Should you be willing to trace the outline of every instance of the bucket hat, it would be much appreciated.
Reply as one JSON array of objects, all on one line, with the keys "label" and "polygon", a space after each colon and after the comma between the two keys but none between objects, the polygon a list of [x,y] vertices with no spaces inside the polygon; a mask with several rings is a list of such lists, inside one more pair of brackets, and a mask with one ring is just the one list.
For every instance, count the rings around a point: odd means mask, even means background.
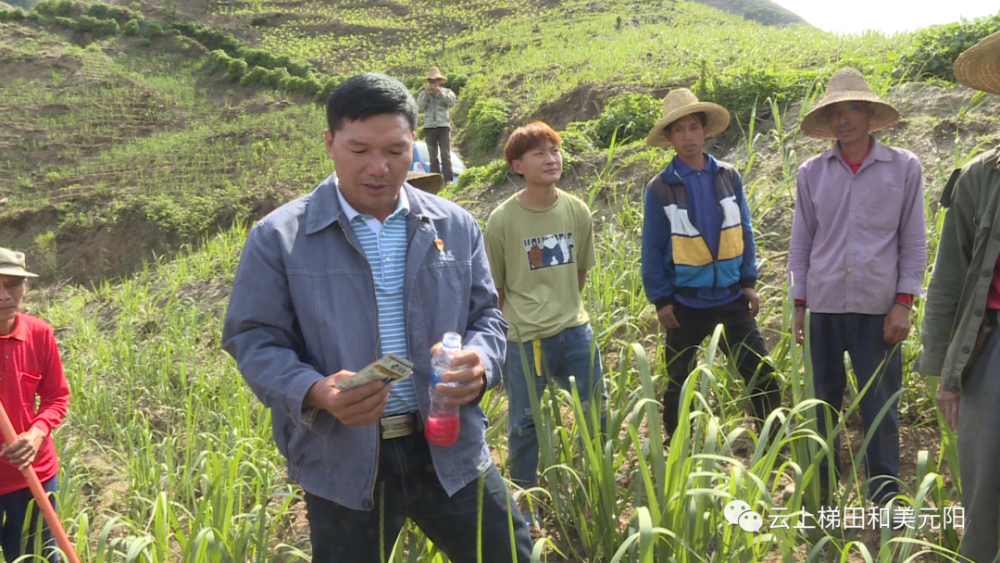
[{"label": "bucket hat", "polygon": [[702,112],[706,115],[705,134],[706,138],[717,135],[726,129],[730,121],[729,111],[715,103],[699,101],[695,94],[686,88],[671,90],[663,99],[664,115],[653,127],[647,136],[646,142],[647,146],[672,147],[671,143],[664,134],[665,128],[672,123],[686,116]]},{"label": "bucket hat", "polygon": [[869,122],[869,134],[897,123],[901,118],[899,111],[873,93],[868,83],[860,72],[854,68],[846,67],[835,72],[831,77],[824,96],[802,120],[801,129],[804,134],[814,138],[829,140],[835,140],[836,136],[829,126],[824,109],[837,103],[857,101],[870,103],[875,107],[875,111]]},{"label": "bucket hat", "polygon": [[4,275],[24,277],[38,277],[36,274],[29,272],[25,269],[25,254],[5,248],[0,248],[0,275]]},{"label": "bucket hat", "polygon": [[975,45],[962,53],[954,64],[954,74],[957,81],[968,87],[994,94],[1000,94],[1000,31],[985,38]]}]

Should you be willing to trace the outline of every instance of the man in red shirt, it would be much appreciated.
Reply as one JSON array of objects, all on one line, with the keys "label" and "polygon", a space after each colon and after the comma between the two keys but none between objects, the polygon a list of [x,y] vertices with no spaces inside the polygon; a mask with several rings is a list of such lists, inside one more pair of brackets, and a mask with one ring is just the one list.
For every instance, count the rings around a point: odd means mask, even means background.
[{"label": "man in red shirt", "polygon": [[24,553],[35,553],[36,543],[45,546],[49,562],[58,563],[59,557],[48,548],[54,545],[50,531],[40,521],[37,510],[33,510],[31,532],[22,538],[22,531],[32,495],[21,471],[33,466],[46,491],[54,494],[57,486],[58,461],[50,434],[62,421],[67,411],[70,396],[52,328],[42,320],[18,312],[27,288],[27,278],[37,276],[25,270],[24,254],[0,247],[0,399],[18,435],[16,442],[0,445],[0,546],[7,561],[12,562]]}]

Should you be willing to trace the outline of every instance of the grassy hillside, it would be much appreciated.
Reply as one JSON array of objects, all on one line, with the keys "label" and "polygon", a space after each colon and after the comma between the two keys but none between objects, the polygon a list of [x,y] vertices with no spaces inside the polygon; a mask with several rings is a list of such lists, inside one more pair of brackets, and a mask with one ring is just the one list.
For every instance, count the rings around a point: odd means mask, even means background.
[{"label": "grassy hillside", "polygon": [[807,24],[805,20],[793,12],[769,0],[694,0],[703,4],[742,15],[747,19],[767,25],[774,25]]},{"label": "grassy hillside", "polygon": [[[905,119],[879,138],[917,152],[923,162],[932,261],[941,217],[935,198],[951,168],[1000,138],[1000,99],[943,84],[906,83],[896,71],[912,36],[830,35],[804,26],[768,27],[696,3],[532,0],[517,9],[497,0],[425,0],[217,2],[132,2],[114,34],[77,29],[88,6],[70,4],[64,15],[0,23],[0,120],[9,125],[0,135],[0,236],[46,274],[30,293],[30,310],[54,324],[74,397],[69,416],[57,437],[63,463],[59,503],[84,561],[201,562],[309,560],[302,493],[288,481],[271,437],[270,419],[219,346],[219,326],[249,221],[312,186],[332,171],[322,149],[323,108],[266,69],[232,48],[227,60],[211,53],[224,38],[194,40],[169,20],[195,19],[256,46],[309,61],[303,73],[320,85],[360,70],[389,70],[415,86],[426,65],[437,64],[464,87],[454,117],[466,153],[483,165],[445,193],[481,218],[519,186],[493,159],[505,131],[529,118],[547,119],[565,133],[565,187],[587,200],[595,214],[599,265],[588,276],[585,299],[607,369],[614,439],[601,443],[582,408],[566,392],[547,391],[536,419],[544,446],[539,500],[550,538],[537,552],[546,561],[902,561],[921,551],[920,560],[948,561],[962,530],[772,530],[747,535],[725,521],[721,507],[732,498],[744,500],[765,516],[780,510],[817,514],[819,439],[809,418],[810,375],[787,332],[790,314],[784,274],[796,167],[828,144],[803,138],[796,125],[831,71],[846,63],[860,66],[878,92],[898,106]],[[638,278],[642,186],[673,154],[641,143],[667,88],[686,84],[732,108],[739,120],[708,149],[742,170],[758,237],[763,303],[760,317],[789,407],[770,422],[783,427],[784,450],[762,447],[744,418],[746,392],[713,338],[691,386],[693,423],[682,426],[667,451],[662,444],[657,404],[662,381],[663,340]],[[912,509],[950,510],[959,496],[954,434],[940,426],[926,379],[907,370],[901,404],[904,486]],[[506,398],[496,389],[484,397],[495,460],[506,463]],[[443,556],[411,526],[391,561],[443,562]],[[844,427],[847,468],[864,440],[856,412],[858,389],[852,388]],[[848,470],[837,509],[862,507],[862,473]],[[903,347],[908,367],[920,340],[916,331]],[[793,481],[801,492],[785,504],[780,490]],[[56,283],[69,276],[91,283]]]},{"label": "grassy hillside", "polygon": [[[0,235],[9,245],[29,249],[45,265],[58,266],[58,275],[87,281],[124,273],[154,255],[166,253],[239,219],[255,218],[312,184],[326,166],[321,145],[322,113],[319,107],[255,88],[233,88],[202,69],[205,48],[181,36],[169,35],[142,46],[142,39],[122,35],[88,41],[87,34],[50,27],[0,23],[0,74],[0,119],[7,125],[0,135],[0,157],[7,173],[0,175]],[[273,154],[297,154],[297,158],[276,165]]]}]

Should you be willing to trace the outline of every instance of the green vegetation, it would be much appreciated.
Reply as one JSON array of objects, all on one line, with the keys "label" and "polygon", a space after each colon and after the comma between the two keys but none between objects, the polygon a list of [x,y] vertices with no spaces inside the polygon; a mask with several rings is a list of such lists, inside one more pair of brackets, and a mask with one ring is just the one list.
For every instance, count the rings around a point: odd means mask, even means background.
[{"label": "green vegetation", "polygon": [[901,74],[912,79],[918,79],[931,77],[951,81],[955,80],[952,71],[953,63],[962,52],[987,36],[1000,30],[1000,11],[998,14],[969,20],[925,28],[915,33],[911,43],[900,59]]},{"label": "green vegetation", "polygon": [[624,143],[634,140],[644,139],[655,124],[663,115],[663,103],[644,94],[625,93],[613,97],[608,100],[599,118],[593,122],[592,133],[597,147],[608,148],[615,142]]},{"label": "green vegetation", "polygon": [[[480,220],[520,181],[496,155],[504,132],[537,114],[545,103],[564,124],[565,188],[585,197],[595,214],[599,264],[589,274],[584,296],[606,366],[615,440],[599,441],[592,415],[571,394],[551,388],[534,402],[543,454],[541,487],[528,492],[540,506],[550,538],[536,548],[538,561],[807,561],[859,559],[889,563],[934,552],[949,561],[959,539],[954,531],[771,530],[753,537],[727,524],[720,508],[731,498],[743,499],[765,516],[777,508],[818,513],[818,463],[827,446],[810,421],[809,370],[788,334],[784,263],[796,168],[827,144],[801,139],[795,126],[832,70],[847,63],[861,68],[881,95],[902,95],[901,105],[917,104],[919,88],[902,89],[891,71],[916,35],[831,35],[801,25],[779,30],[678,0],[529,1],[515,10],[500,0],[289,3],[273,0],[211,5],[219,30],[178,20],[190,7],[180,0],[140,14],[138,2],[125,7],[46,0],[35,12],[0,11],[0,119],[6,126],[0,133],[0,233],[7,245],[25,249],[48,281],[73,276],[88,283],[34,290],[32,310],[55,325],[74,396],[70,416],[57,437],[63,468],[59,500],[68,529],[85,561],[202,562],[307,560],[300,489],[289,483],[271,436],[270,419],[219,346],[219,324],[249,222],[308,189],[332,171],[321,142],[324,110],[318,105],[345,75],[364,70],[390,71],[417,92],[427,66],[439,65],[460,97],[452,119],[477,164],[443,193],[469,206]],[[638,274],[643,185],[674,153],[643,147],[642,139],[661,111],[660,101],[644,92],[693,83],[700,97],[727,105],[739,119],[713,147],[742,170],[758,237],[763,287],[762,324],[790,406],[773,418],[786,450],[763,448],[744,419],[745,391],[713,336],[686,390],[691,418],[664,450],[656,402],[663,384],[663,344]],[[907,369],[900,407],[913,464],[904,471],[909,507],[950,508],[960,489],[954,434],[939,422],[928,382]],[[955,157],[925,159],[928,226],[933,260],[942,216],[934,202],[949,169],[996,135],[995,108],[979,97],[948,118],[907,114],[907,124],[886,133],[901,146]],[[481,401],[490,421],[489,444],[502,465],[506,460],[506,401],[502,390],[492,390]],[[412,525],[401,538],[391,561],[445,560]],[[847,471],[837,508],[865,506],[858,471]],[[620,93],[597,96],[602,113],[571,100],[578,91]],[[253,19],[262,40],[254,45],[232,35]],[[945,46],[967,28],[934,30]],[[789,482],[798,483],[797,496],[782,504],[780,490]],[[852,453],[859,447],[856,417],[848,416]],[[905,343],[906,366],[911,365],[919,333]],[[852,384],[849,414],[863,391]],[[930,430],[934,439],[918,439],[917,430]]]},{"label": "green vegetation", "polygon": [[497,144],[500,135],[507,123],[509,115],[509,106],[504,100],[497,98],[483,98],[477,100],[472,106],[468,113],[467,126],[466,131],[473,141],[473,148],[477,155],[486,155],[492,152]]}]

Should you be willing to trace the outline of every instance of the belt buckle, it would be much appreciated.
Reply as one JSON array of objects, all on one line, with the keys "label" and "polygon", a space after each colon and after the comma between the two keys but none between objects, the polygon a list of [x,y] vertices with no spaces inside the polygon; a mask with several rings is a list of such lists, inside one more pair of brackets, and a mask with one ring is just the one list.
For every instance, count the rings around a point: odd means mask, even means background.
[{"label": "belt buckle", "polygon": [[415,417],[413,413],[385,417],[380,419],[380,427],[382,439],[391,439],[410,435],[417,431],[416,426]]}]

